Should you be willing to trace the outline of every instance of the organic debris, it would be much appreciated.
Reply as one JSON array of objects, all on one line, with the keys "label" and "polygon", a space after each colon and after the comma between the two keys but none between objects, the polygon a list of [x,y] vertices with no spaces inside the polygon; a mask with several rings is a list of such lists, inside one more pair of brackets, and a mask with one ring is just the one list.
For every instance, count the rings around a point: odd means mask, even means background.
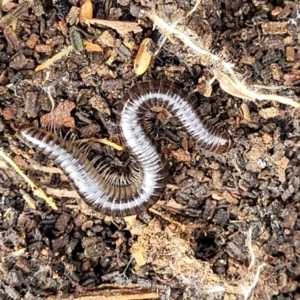
[{"label": "organic debris", "polygon": [[[300,4],[296,1],[252,1],[164,0],[72,1],[57,0],[49,1],[14,1],[2,0],[0,6],[0,142],[5,158],[0,157],[0,298],[8,299],[101,298],[105,299],[148,298],[177,300],[216,299],[299,299],[300,232],[299,215],[300,191],[300,173],[299,156],[300,140],[299,101],[300,59],[299,52]],[[135,160],[126,149],[121,149],[122,141],[117,121],[120,103],[127,90],[136,83],[161,78],[175,83],[183,94],[189,95],[190,101],[202,117],[207,115],[222,121],[232,134],[234,144],[230,153],[219,155],[206,152],[185,133],[180,122],[163,108],[155,108],[148,113],[151,136],[168,165],[166,188],[156,205],[138,215],[125,218],[111,218],[94,211],[82,201],[69,180],[51,160],[19,139],[15,129],[21,123],[40,124],[49,129],[56,127],[56,133],[66,140],[78,139],[79,149],[95,166],[110,165],[118,172],[128,172],[128,166],[135,166]],[[17,166],[10,166],[9,159]]]},{"label": "organic debris", "polygon": [[141,32],[142,30],[142,28],[135,22],[112,21],[109,20],[93,19],[87,19],[83,22],[87,25],[94,25],[108,27],[113,29],[117,31],[120,35],[124,35],[130,33],[130,32],[137,33]]},{"label": "organic debris", "polygon": [[175,43],[173,36],[174,36],[184,43],[195,55],[204,56],[212,67],[212,73],[215,79],[217,79],[222,89],[231,95],[242,99],[255,101],[256,100],[272,100],[299,108],[300,106],[300,102],[295,101],[290,98],[273,94],[266,94],[260,91],[256,90],[250,85],[246,85],[240,75],[234,69],[234,65],[228,62],[221,57],[203,48],[202,42],[194,32],[184,25],[180,25],[181,20],[173,24],[169,23],[157,14],[159,13],[152,10],[149,12],[145,10],[145,15],[150,18],[153,22],[166,36],[172,43]]},{"label": "organic debris", "polygon": [[[7,154],[0,150],[0,157],[4,160],[22,177],[25,182],[27,182],[31,189],[33,193],[36,197],[39,197],[46,201],[47,203],[52,209],[57,210],[57,207],[55,203],[52,198],[47,196],[44,192],[44,191],[31,181]],[[32,201],[29,195],[25,193],[23,193],[23,197],[25,201],[30,201],[30,206],[34,209],[36,208],[35,204],[32,204]]]}]

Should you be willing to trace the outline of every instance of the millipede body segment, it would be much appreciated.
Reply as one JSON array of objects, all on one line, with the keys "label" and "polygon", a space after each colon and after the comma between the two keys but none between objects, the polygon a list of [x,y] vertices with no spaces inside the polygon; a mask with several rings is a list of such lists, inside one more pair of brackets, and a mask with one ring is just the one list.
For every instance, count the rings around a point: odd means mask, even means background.
[{"label": "millipede body segment", "polygon": [[158,200],[165,187],[167,175],[167,163],[158,147],[151,137],[151,127],[147,118],[147,113],[155,107],[161,107],[177,117],[183,127],[187,132],[202,148],[215,153],[224,153],[232,147],[232,140],[230,135],[223,124],[213,119],[201,116],[192,106],[188,99],[171,83],[164,81],[148,81],[150,82],[139,83],[129,89],[122,99],[122,104],[119,110],[117,121],[126,146],[138,166],[138,169],[131,168],[129,177],[118,176],[105,167],[98,171],[84,155],[72,143],[44,130],[28,125],[21,125],[19,128],[21,136],[32,145],[36,147],[53,160],[71,181],[83,200],[94,209],[106,215],[115,216],[125,216],[137,214],[148,209]]}]

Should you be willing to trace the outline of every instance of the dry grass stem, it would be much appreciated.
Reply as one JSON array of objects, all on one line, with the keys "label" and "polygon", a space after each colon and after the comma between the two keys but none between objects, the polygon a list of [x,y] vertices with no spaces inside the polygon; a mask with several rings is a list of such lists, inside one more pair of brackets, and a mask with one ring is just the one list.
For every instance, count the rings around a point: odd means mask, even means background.
[{"label": "dry grass stem", "polygon": [[2,151],[0,149],[0,157],[6,161],[25,181],[26,182],[28,183],[32,190],[34,195],[41,198],[46,201],[46,202],[52,209],[57,210],[57,207],[55,203],[52,198],[47,196],[42,189],[37,186],[27,177],[13,160]]},{"label": "dry grass stem", "polygon": [[151,208],[148,210],[155,214],[159,216],[163,219],[177,226],[179,226],[182,231],[184,231],[186,229],[186,225],[182,224],[181,223],[174,220],[169,217],[164,215],[155,209],[153,208]]},{"label": "dry grass stem", "polygon": [[43,63],[37,66],[35,70],[37,72],[45,69],[51,66],[56,62],[62,58],[63,56],[67,55],[73,50],[73,46],[71,45],[62,50],[58,53],[54,55],[54,56]]},{"label": "dry grass stem", "polygon": [[202,1],[203,0],[197,0],[197,1],[192,9],[186,16],[187,17],[191,16],[196,10]]},{"label": "dry grass stem", "polygon": [[31,209],[36,210],[37,207],[36,204],[32,198],[28,193],[22,192],[22,196],[25,201],[26,201],[28,205]]},{"label": "dry grass stem", "polygon": [[125,150],[124,149],[122,146],[108,140],[109,139],[103,138],[95,138],[91,137],[91,138],[82,139],[73,141],[72,143],[75,144],[87,143],[88,142],[101,143],[110,146],[116,150],[119,151]]},{"label": "dry grass stem", "polygon": [[248,232],[246,236],[246,246],[247,246],[249,250],[248,249],[250,256],[250,262],[248,268],[248,270],[252,270],[250,269],[254,266],[256,258],[255,255],[252,245],[252,235],[253,227],[250,227]]},{"label": "dry grass stem", "polygon": [[257,269],[253,279],[250,285],[246,287],[245,286],[241,286],[243,292],[244,298],[245,300],[249,299],[252,295],[252,292],[253,294],[255,288],[258,283],[260,274],[262,270],[266,265],[265,263],[261,263],[263,264],[259,265]]},{"label": "dry grass stem", "polygon": [[[247,85],[239,78],[242,76],[235,72],[232,64],[226,61],[220,56],[212,53],[208,50],[204,49],[201,44],[201,41],[197,35],[184,25],[178,25],[178,22],[171,24],[161,17],[153,10],[144,12],[147,17],[151,19],[155,26],[157,26],[164,35],[172,42],[174,41],[173,37],[175,37],[181,41],[197,55],[207,57],[210,65],[212,66],[212,73],[219,83],[221,88],[226,92],[235,97],[254,101],[257,100],[272,100],[298,108],[300,107],[300,103],[299,103],[288,97],[281,96],[274,94],[266,94],[256,90],[251,85]],[[199,4],[197,0],[195,7]]]}]

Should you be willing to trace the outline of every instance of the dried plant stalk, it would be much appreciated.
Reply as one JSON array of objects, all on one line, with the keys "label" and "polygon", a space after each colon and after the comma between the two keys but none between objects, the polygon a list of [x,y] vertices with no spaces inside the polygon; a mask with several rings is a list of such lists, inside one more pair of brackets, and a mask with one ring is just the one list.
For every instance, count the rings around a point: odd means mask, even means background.
[{"label": "dried plant stalk", "polygon": [[56,62],[62,58],[63,56],[67,55],[73,50],[73,46],[71,45],[62,50],[58,53],[54,55],[54,56],[43,63],[37,66],[35,69],[36,72],[43,70],[51,66]]},{"label": "dried plant stalk", "polygon": [[109,146],[114,148],[114,149],[118,151],[122,151],[123,149],[123,147],[122,146],[115,143],[105,138],[95,138],[91,137],[93,138],[82,139],[73,141],[72,143],[74,144],[78,144],[82,143],[89,142],[101,143]]},{"label": "dried plant stalk", "polygon": [[256,90],[251,86],[245,84],[239,77],[241,76],[233,70],[233,64],[229,63],[219,56],[210,52],[209,50],[203,49],[201,42],[195,33],[185,26],[181,25],[176,22],[176,24],[170,24],[162,18],[153,10],[149,11],[144,11],[145,15],[152,20],[155,25],[160,29],[171,42],[173,42],[173,37],[175,37],[181,41],[198,55],[205,56],[208,58],[209,63],[213,66],[212,71],[215,78],[220,83],[220,87],[226,92],[235,97],[254,101],[255,100],[272,100],[298,108],[300,107],[300,103],[299,103],[288,97],[276,95],[277,94],[266,94],[258,90]]}]

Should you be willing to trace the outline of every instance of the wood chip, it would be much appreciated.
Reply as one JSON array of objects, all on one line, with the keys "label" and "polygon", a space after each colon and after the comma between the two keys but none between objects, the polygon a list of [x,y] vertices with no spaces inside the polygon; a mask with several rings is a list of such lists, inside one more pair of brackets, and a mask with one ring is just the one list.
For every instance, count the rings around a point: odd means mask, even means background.
[{"label": "wood chip", "polygon": [[287,46],[286,49],[286,55],[287,61],[295,61],[295,47],[293,46]]},{"label": "wood chip", "polygon": [[293,43],[294,41],[294,37],[292,36],[288,36],[284,38],[283,41],[284,45],[288,45]]},{"label": "wood chip", "polygon": [[48,45],[42,44],[38,44],[37,46],[36,44],[35,50],[36,52],[41,53],[50,54],[52,51],[52,47]]},{"label": "wood chip", "polygon": [[285,182],[286,181],[286,177],[285,172],[289,162],[289,159],[286,157],[284,156],[280,159],[275,161],[275,165],[276,164],[278,168],[277,169],[277,175],[279,179],[281,182]]},{"label": "wood chip", "polygon": [[277,6],[271,11],[271,15],[274,16],[276,16],[282,12],[283,8],[279,6]]},{"label": "wood chip", "polygon": [[222,195],[225,200],[229,203],[233,205],[237,205],[239,202],[240,201],[229,192],[225,190]]},{"label": "wood chip", "polygon": [[14,30],[10,27],[6,27],[3,31],[3,33],[6,39],[9,46],[13,49],[17,51],[20,49],[20,42],[21,42],[18,36]]},{"label": "wood chip", "polygon": [[18,7],[8,13],[4,16],[0,18],[0,28],[4,28],[11,24],[14,20],[19,18],[27,12],[28,10],[34,3],[33,1],[26,1],[19,5],[18,6]]},{"label": "wood chip", "polygon": [[9,65],[11,68],[17,70],[21,70],[25,68],[27,64],[27,59],[25,55],[21,53],[13,57],[10,62]]},{"label": "wood chip", "polygon": [[92,43],[86,40],[83,41],[83,42],[85,50],[87,50],[89,52],[102,52],[102,49],[100,45]]},{"label": "wood chip", "polygon": [[265,119],[268,119],[273,118],[279,115],[279,109],[274,107],[272,107],[268,108],[262,109],[259,111],[259,115]]},{"label": "wood chip", "polygon": [[89,19],[84,21],[84,22],[86,25],[90,25],[105,26],[113,29],[117,31],[120,35],[124,35],[132,31],[132,32],[137,33],[142,31],[142,29],[138,24],[137,22],[127,22],[110,20],[94,19]]},{"label": "wood chip", "polygon": [[75,6],[72,6],[66,18],[66,22],[71,25],[75,25],[78,21],[79,14],[80,12],[80,8]]},{"label": "wood chip", "polygon": [[245,121],[249,122],[251,119],[250,111],[248,105],[245,103],[243,103],[242,102],[241,107],[243,113],[243,117]]},{"label": "wood chip", "polygon": [[266,22],[261,25],[262,27],[263,34],[271,34],[269,35],[283,34],[287,33],[287,22]]},{"label": "wood chip", "polygon": [[73,117],[71,117],[70,113],[75,107],[75,103],[70,101],[64,101],[59,103],[57,107],[52,111],[41,118],[41,123],[43,127],[58,128],[65,126],[64,127],[74,128],[75,126],[75,122]]},{"label": "wood chip", "polygon": [[60,20],[58,23],[59,27],[61,31],[64,36],[67,36],[68,32],[68,27],[65,21],[64,20]]},{"label": "wood chip", "polygon": [[293,70],[293,71],[287,74],[284,74],[283,78],[285,79],[284,84],[285,86],[289,86],[293,85],[294,82],[299,80],[300,78],[300,70]]},{"label": "wood chip", "polygon": [[283,76],[283,73],[281,68],[277,63],[273,63],[269,66],[272,76],[272,78],[275,80],[281,80]]},{"label": "wood chip", "polygon": [[15,119],[18,111],[18,108],[16,104],[14,103],[10,105],[8,105],[3,109],[2,114],[2,115],[5,120],[10,120]]},{"label": "wood chip", "polygon": [[241,63],[253,66],[254,65],[256,60],[254,56],[247,55],[243,55],[240,60]]},{"label": "wood chip", "polygon": [[35,33],[31,33],[26,42],[26,46],[31,49],[34,49],[39,38],[39,36]]},{"label": "wood chip", "polygon": [[264,143],[264,144],[268,145],[272,145],[273,141],[273,137],[270,135],[265,133],[262,137],[262,139]]},{"label": "wood chip", "polygon": [[90,97],[89,103],[90,105],[103,115],[107,115],[109,116],[111,115],[111,111],[109,106],[108,103],[105,98],[104,98],[100,95],[96,94],[96,95],[91,98]]},{"label": "wood chip", "polygon": [[25,108],[24,110],[27,115],[28,118],[36,118],[38,113],[38,93],[36,92],[26,92],[25,97]]},{"label": "wood chip", "polygon": [[190,162],[191,158],[190,153],[187,151],[182,150],[184,149],[177,149],[179,150],[175,150],[171,151],[171,154],[178,160],[184,162]]}]

